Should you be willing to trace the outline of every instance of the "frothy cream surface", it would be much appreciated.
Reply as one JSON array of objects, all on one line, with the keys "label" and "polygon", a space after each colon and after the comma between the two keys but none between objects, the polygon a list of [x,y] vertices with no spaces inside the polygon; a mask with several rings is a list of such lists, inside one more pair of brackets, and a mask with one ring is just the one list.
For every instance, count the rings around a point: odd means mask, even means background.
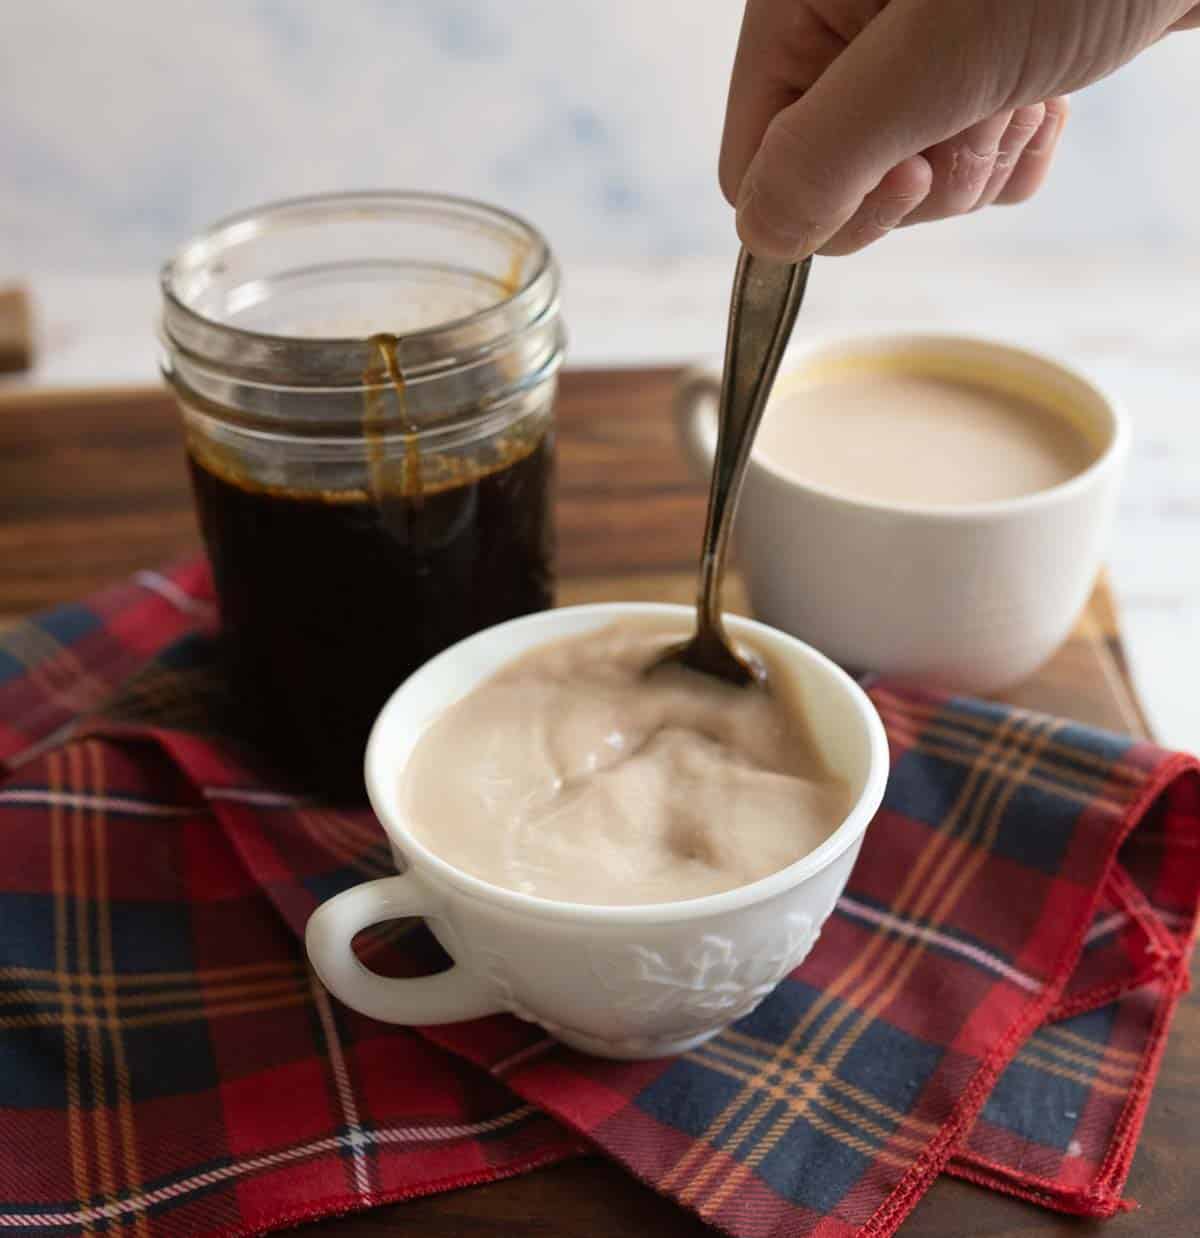
[{"label": "frothy cream surface", "polygon": [[914,506],[951,506],[1015,498],[1060,485],[1087,467],[1098,454],[1094,444],[1065,417],[1024,398],[985,385],[913,372],[863,368],[783,394],[768,410],[754,453],[799,479],[849,497]]},{"label": "frothy cream surface", "polygon": [[445,861],[497,885],[548,898],[594,904],[639,904],[686,899],[735,888],[789,865],[822,843],[845,818],[852,800],[849,788],[826,768],[783,671],[768,665],[771,690],[734,688],[692,672],[667,668],[647,678],[642,672],[669,643],[686,635],[684,629],[649,618],[625,621],[535,650],[504,669],[438,717],[418,742],[402,776],[402,801],[414,834]]}]

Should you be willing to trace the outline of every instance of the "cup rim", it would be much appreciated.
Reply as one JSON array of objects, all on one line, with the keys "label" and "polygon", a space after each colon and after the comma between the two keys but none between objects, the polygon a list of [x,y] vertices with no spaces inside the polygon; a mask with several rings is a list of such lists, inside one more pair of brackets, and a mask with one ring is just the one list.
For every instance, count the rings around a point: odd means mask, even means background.
[{"label": "cup rim", "polygon": [[[1129,418],[1123,403],[1089,374],[1048,352],[978,333],[931,330],[828,330],[790,348],[781,367],[781,378],[803,368],[805,363],[823,354],[852,350],[856,347],[886,345],[897,347],[943,346],[984,348],[995,354],[1041,365],[1083,388],[1109,418],[1110,426],[1104,447],[1087,466],[1063,482],[1047,488],[1011,498],[939,506],[890,502],[846,494],[798,476],[753,450],[751,461],[789,487],[820,497],[826,501],[877,514],[941,523],[983,518],[1014,517],[1073,498],[1108,473],[1127,452],[1131,434]],[[719,374],[719,368],[711,360],[699,368]]]},{"label": "cup rim", "polygon": [[804,642],[776,628],[742,616],[726,615],[724,621],[733,634],[768,639],[788,657],[798,657],[831,681],[849,699],[866,734],[869,750],[868,772],[863,787],[843,822],[816,848],[788,866],[748,884],[701,897],[657,903],[611,905],[570,902],[526,894],[494,884],[454,866],[422,843],[405,824],[397,801],[401,772],[390,763],[382,744],[392,716],[403,709],[407,698],[423,677],[441,670],[475,643],[493,639],[499,633],[533,627],[547,627],[547,641],[564,634],[555,630],[557,616],[595,617],[599,621],[637,615],[691,618],[695,608],[673,603],[611,602],[578,605],[530,614],[487,628],[454,644],[418,669],[391,694],[373,725],[366,748],[364,771],[369,800],[391,843],[459,891],[524,914],[549,919],[615,925],[679,922],[727,913],[767,900],[820,873],[860,839],[881,804],[889,770],[889,748],[882,721],[862,687],[834,662]]}]

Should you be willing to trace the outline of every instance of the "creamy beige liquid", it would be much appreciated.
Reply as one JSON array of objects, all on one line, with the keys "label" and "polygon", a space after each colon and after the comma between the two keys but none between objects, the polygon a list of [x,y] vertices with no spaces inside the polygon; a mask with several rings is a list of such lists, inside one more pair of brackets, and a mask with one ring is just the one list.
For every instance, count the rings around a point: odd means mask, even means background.
[{"label": "creamy beige liquid", "polygon": [[781,669],[768,666],[772,691],[732,688],[692,672],[668,669],[645,678],[643,671],[683,628],[648,619],[624,622],[536,650],[503,670],[437,718],[417,744],[403,776],[402,798],[414,835],[451,864],[497,885],[552,899],[597,904],[634,904],[687,899],[737,887],[787,866],[819,845],[844,820],[852,799],[849,788],[827,770]]},{"label": "creamy beige liquid", "polygon": [[794,477],[849,497],[914,506],[950,506],[1013,498],[1054,487],[1084,470],[1098,454],[1094,444],[1066,418],[1032,401],[979,384],[912,372],[864,368],[782,394],[767,412],[754,453]]}]

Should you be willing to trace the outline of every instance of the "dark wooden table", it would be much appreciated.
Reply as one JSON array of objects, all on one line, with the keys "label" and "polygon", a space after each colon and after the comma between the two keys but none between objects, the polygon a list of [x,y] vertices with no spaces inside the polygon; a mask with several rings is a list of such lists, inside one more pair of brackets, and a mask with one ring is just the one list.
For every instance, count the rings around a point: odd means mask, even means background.
[{"label": "dark wooden table", "polygon": [[[0,626],[47,605],[79,596],[140,568],[168,560],[197,546],[178,426],[170,402],[160,391],[0,394]],[[561,601],[616,599],[691,600],[692,565],[703,517],[703,496],[675,448],[667,408],[674,373],[658,370],[568,373],[563,381],[560,405],[560,475]],[[1128,1187],[1143,1209],[1102,1224],[1061,1217],[945,1177],[937,1183],[902,1228],[905,1238],[1077,1238],[1102,1233],[1108,1238],[1147,1233],[1169,1238],[1200,1234],[1200,1001],[1192,995],[1177,1016]],[[582,1159],[511,1180],[427,1198],[305,1228],[317,1238],[406,1232],[436,1238],[470,1234],[561,1236],[647,1232],[674,1238],[714,1232],[605,1161]],[[1072,638],[1049,665],[1009,699],[1115,730],[1144,734],[1146,725],[1128,676],[1110,597],[1102,583]],[[728,597],[732,609],[745,609],[736,581]]]}]

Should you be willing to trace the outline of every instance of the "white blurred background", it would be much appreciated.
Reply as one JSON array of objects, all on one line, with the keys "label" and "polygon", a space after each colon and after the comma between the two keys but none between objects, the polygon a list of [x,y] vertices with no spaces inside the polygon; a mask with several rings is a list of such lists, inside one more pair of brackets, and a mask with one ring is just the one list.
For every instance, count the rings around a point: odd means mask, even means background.
[{"label": "white blurred background", "polygon": [[[154,380],[155,268],[177,243],[219,216],[275,197],[346,188],[409,187],[479,196],[523,213],[545,230],[564,262],[574,363],[669,362],[719,350],[735,238],[715,173],[724,97],[742,7],[734,0],[115,0],[8,2],[0,19],[0,280],[26,278],[38,309],[39,359],[31,381],[51,384]],[[1024,340],[1068,356],[1107,382],[1132,410],[1137,443],[1111,560],[1141,686],[1166,741],[1200,750],[1200,694],[1194,689],[1200,633],[1200,425],[1193,394],[1200,382],[1200,153],[1200,34],[1174,36],[1116,76],[1078,95],[1054,176],[1034,203],[902,232],[857,258],[818,263],[800,329],[934,324]]]},{"label": "white blurred background", "polygon": [[[146,0],[39,0],[5,6],[0,43],[0,270],[112,271],[153,265],[187,233],[223,214],[272,197],[351,187],[423,187],[493,199],[538,220],[566,260],[667,258],[726,253],[731,243],[730,216],[715,186],[715,164],[726,84],[742,7],[733,0]],[[1200,162],[1190,141],[1200,98],[1200,37],[1181,35],[1164,43],[1126,71],[1080,95],[1055,177],[1034,209],[989,212],[921,239],[933,246],[1046,253],[1136,248],[1159,252],[1200,245]]]}]

